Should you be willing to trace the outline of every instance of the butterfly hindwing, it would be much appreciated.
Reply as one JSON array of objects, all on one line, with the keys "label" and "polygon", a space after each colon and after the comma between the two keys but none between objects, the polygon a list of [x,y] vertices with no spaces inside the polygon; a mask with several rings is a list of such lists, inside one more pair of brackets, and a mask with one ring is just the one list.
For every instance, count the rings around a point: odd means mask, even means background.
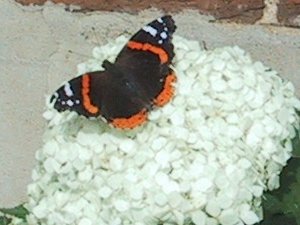
[{"label": "butterfly hindwing", "polygon": [[115,127],[122,128],[133,128],[141,124],[146,120],[147,116],[147,112],[149,108],[149,100],[144,97],[145,95],[142,88],[140,87],[138,83],[134,82],[130,77],[126,76],[126,78],[119,74],[115,74],[115,72],[112,68],[110,71],[110,88],[106,90],[102,97],[102,103],[101,107],[102,111],[102,115],[108,122],[112,123]]}]

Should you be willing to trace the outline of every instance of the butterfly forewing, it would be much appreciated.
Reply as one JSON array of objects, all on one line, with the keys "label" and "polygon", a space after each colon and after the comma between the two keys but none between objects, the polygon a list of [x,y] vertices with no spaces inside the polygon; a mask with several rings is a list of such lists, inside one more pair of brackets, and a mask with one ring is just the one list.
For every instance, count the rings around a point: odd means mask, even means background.
[{"label": "butterfly forewing", "polygon": [[169,66],[174,56],[172,37],[176,27],[171,16],[165,16],[153,21],[141,29],[133,36],[122,50],[114,63],[125,72],[130,74],[134,77],[136,81],[140,83],[145,90],[149,99],[153,100],[163,89],[166,77],[172,72]]},{"label": "butterfly forewing", "polygon": [[100,108],[103,95],[107,87],[108,77],[109,75],[105,72],[100,71],[96,72],[90,72],[74,78],[67,82],[54,93],[51,98],[51,102],[54,102],[54,108],[60,112],[68,110],[77,112],[78,114],[83,115],[87,117],[95,117],[101,114],[101,110]]}]

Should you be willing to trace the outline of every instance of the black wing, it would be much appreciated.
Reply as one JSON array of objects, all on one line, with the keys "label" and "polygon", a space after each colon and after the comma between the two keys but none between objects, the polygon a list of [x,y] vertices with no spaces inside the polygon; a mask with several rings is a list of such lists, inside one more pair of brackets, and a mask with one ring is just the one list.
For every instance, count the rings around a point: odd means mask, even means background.
[{"label": "black wing", "polygon": [[76,77],[71,80],[67,82],[55,92],[52,96],[50,101],[54,103],[54,108],[60,112],[68,110],[77,112],[78,114],[83,115],[87,117],[96,117],[101,114],[101,108],[103,93],[105,93],[107,85],[109,82],[109,75],[104,71],[99,71],[95,72],[90,72],[80,76]]},{"label": "black wing", "polygon": [[163,91],[167,76],[172,73],[171,69],[169,67],[174,56],[174,48],[172,42],[172,37],[176,27],[174,21],[171,16],[164,16],[153,21],[141,29],[134,35],[132,37],[127,44],[121,51],[117,57],[115,62],[115,66],[118,67],[123,74],[129,74],[133,81],[138,83],[142,87],[146,94],[145,98],[147,98],[152,101]]},{"label": "black wing", "polygon": [[71,110],[87,117],[95,117],[101,115],[115,126],[122,128],[132,128],[139,125],[144,122],[147,116],[147,112],[156,98],[160,97],[162,103],[166,102],[163,98],[166,96],[170,98],[172,93],[164,90],[174,79],[169,76],[172,72],[169,66],[174,56],[172,40],[172,36],[176,28],[174,21],[171,16],[165,16],[151,22],[135,34],[121,51],[118,55],[114,65],[105,60],[103,66],[106,71],[91,72],[72,79],[56,91],[51,98],[51,102],[54,102],[54,108],[60,111]]}]

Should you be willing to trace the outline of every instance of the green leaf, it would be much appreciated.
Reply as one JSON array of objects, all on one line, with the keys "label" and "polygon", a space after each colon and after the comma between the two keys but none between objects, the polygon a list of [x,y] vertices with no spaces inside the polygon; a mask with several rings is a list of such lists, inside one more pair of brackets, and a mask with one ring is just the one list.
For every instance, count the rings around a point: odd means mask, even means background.
[{"label": "green leaf", "polygon": [[13,208],[0,208],[0,212],[2,212],[4,214],[16,217],[24,220],[26,219],[26,215],[30,214],[29,213],[27,209],[22,205],[18,205],[20,206],[17,206]]},{"label": "green leaf", "polygon": [[263,200],[264,198],[263,203],[264,203],[263,206],[264,210],[268,211],[272,211],[274,213],[280,213],[281,211],[281,201],[275,196],[269,193],[266,193],[265,195],[264,193]]},{"label": "green leaf", "polygon": [[280,225],[284,224],[293,225],[300,225],[300,170],[300,158],[292,158],[287,165],[283,170],[281,174],[280,185],[280,189],[264,194],[263,202],[264,214],[264,220],[258,224],[263,225]]},{"label": "green leaf", "polygon": [[300,175],[300,171],[298,168],[297,178],[296,182],[290,185],[290,192],[283,197],[283,207],[282,209],[285,214],[286,215],[290,217],[294,217],[299,225],[300,223],[300,217],[299,219],[300,211],[300,181],[299,177]]},{"label": "green leaf", "polygon": [[297,224],[294,218],[290,218],[285,216],[284,214],[280,213],[276,214],[272,214],[266,213],[264,220],[257,225],[297,225]]},{"label": "green leaf", "polygon": [[292,140],[293,152],[293,156],[296,157],[300,157],[300,140],[299,131],[296,131],[296,135],[294,139]]},{"label": "green leaf", "polygon": [[9,225],[12,220],[13,219],[10,219],[4,216],[0,216],[0,225]]}]

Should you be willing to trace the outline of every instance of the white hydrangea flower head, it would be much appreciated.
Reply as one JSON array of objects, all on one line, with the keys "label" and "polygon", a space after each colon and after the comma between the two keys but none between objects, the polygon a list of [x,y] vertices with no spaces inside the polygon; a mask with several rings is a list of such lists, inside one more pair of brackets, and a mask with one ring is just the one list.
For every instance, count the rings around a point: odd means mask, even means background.
[{"label": "white hydrangea flower head", "polygon": [[[279,187],[279,173],[291,155],[291,140],[295,135],[295,129],[299,129],[299,119],[295,111],[300,109],[300,101],[296,98],[293,84],[280,78],[276,72],[266,67],[260,62],[254,62],[246,52],[238,47],[225,47],[205,52],[197,42],[174,36],[175,55],[174,67],[178,80],[176,84],[176,94],[170,103],[161,108],[156,108],[149,114],[149,120],[145,125],[129,131],[116,130],[100,120],[90,120],[69,112],[57,113],[50,104],[44,115],[49,122],[44,139],[44,146],[36,153],[37,165],[32,174],[33,182],[28,186],[29,204],[29,224],[62,225],[73,224],[86,225],[107,224],[111,225],[128,224],[188,224],[192,222],[197,225],[222,225],[253,224],[262,219],[261,202],[263,191],[275,189]],[[78,74],[101,69],[101,63],[105,58],[112,61],[128,39],[123,36],[104,46],[94,48],[93,59],[78,65]]]}]

